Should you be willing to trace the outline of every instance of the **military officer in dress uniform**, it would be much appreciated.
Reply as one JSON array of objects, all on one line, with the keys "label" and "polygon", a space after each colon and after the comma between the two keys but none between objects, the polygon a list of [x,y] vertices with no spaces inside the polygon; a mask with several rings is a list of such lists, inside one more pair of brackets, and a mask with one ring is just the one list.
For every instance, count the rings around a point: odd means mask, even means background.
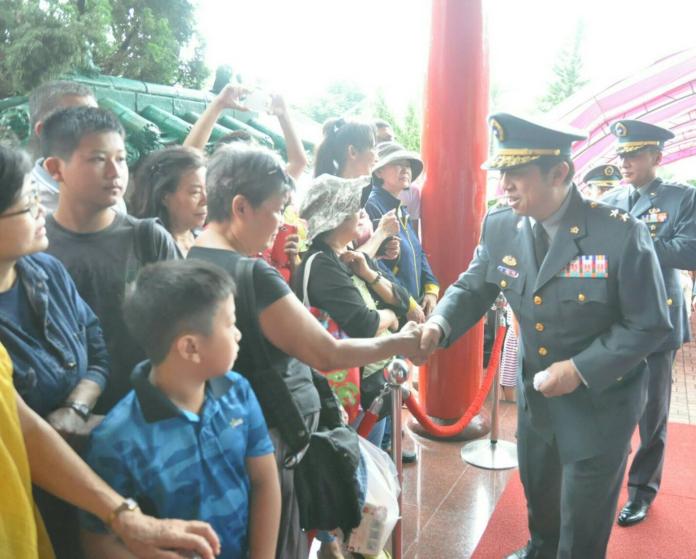
[{"label": "military officer in dress uniform", "polygon": [[590,199],[598,200],[609,191],[619,186],[622,176],[620,169],[614,165],[601,165],[592,169],[584,175],[583,182],[588,186],[588,192],[587,194]]},{"label": "military officer in dress uniform", "polygon": [[639,424],[641,443],[629,469],[628,486],[628,500],[618,516],[618,525],[628,526],[643,520],[659,488],[662,474],[671,391],[672,366],[676,352],[690,337],[687,310],[680,282],[680,269],[696,270],[696,188],[664,182],[655,175],[661,161],[664,142],[674,137],[673,133],[663,128],[634,120],[621,120],[611,125],[611,131],[618,139],[617,151],[621,162],[621,172],[630,186],[615,189],[601,199],[644,222],[649,229],[660,265],[667,292],[670,318],[673,328],[671,335],[648,357],[650,376],[647,405]]},{"label": "military officer in dress uniform", "polygon": [[628,454],[630,437],[644,409],[647,384],[645,357],[660,345],[670,330],[665,289],[647,226],[624,211],[582,197],[571,182],[574,171],[570,153],[571,143],[584,137],[574,132],[556,130],[505,113],[491,116],[489,122],[499,146],[485,167],[499,170],[509,207],[491,210],[483,222],[481,240],[468,269],[448,290],[422,329],[420,360],[439,346],[448,346],[477,323],[502,290],[520,323],[520,353],[518,377],[518,459],[527,502],[530,541],[509,558],[599,559],[604,557]]}]

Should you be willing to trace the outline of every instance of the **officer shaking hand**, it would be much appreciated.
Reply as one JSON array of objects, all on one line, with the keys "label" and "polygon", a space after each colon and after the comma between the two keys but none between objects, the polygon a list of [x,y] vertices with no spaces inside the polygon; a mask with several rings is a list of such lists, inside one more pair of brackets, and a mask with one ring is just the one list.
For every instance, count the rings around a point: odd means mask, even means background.
[{"label": "officer shaking hand", "polygon": [[671,330],[665,287],[648,227],[626,211],[583,198],[573,183],[574,167],[570,156],[572,143],[585,138],[579,132],[538,124],[504,112],[489,117],[490,131],[498,142],[484,168],[498,170],[509,206],[491,210],[484,219],[480,242],[467,269],[447,291],[422,327],[419,362],[439,347],[447,347],[478,322],[502,290],[519,323],[520,341],[518,373],[518,460],[527,503],[530,540],[508,558],[555,558],[600,559],[605,557],[632,435],[644,407],[648,378],[645,357],[660,346]]}]

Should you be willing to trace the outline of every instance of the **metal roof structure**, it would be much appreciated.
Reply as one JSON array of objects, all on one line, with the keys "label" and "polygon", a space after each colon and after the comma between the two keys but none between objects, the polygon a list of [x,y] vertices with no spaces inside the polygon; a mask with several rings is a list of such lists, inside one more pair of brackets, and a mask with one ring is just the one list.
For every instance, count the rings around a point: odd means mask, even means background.
[{"label": "metal roof structure", "polygon": [[[104,75],[90,76],[72,75],[65,78],[86,85],[92,89],[100,106],[115,113],[126,130],[126,141],[129,165],[133,165],[143,156],[152,151],[168,145],[183,143],[192,126],[214,97],[213,93],[173,86],[168,86]],[[215,142],[230,132],[244,129],[256,142],[285,153],[285,144],[282,131],[275,117],[252,112],[230,110],[223,111],[213,130],[210,141]],[[10,131],[22,143],[27,143],[31,136],[27,95],[0,100],[0,127]],[[321,136],[321,128],[319,124],[301,115],[292,115],[306,151],[313,151],[315,143]]]},{"label": "metal roof structure", "polygon": [[596,87],[592,90],[583,89],[564,102],[550,114],[553,121],[568,124],[588,134],[588,139],[573,145],[573,157],[576,167],[576,179],[581,177],[594,166],[612,162],[615,158],[615,140],[609,129],[611,123],[620,119],[637,119],[670,129],[676,134],[676,138],[666,143],[663,153],[663,163],[667,164],[696,155],[696,47],[678,52],[658,60],[640,71],[627,76],[606,87]]}]

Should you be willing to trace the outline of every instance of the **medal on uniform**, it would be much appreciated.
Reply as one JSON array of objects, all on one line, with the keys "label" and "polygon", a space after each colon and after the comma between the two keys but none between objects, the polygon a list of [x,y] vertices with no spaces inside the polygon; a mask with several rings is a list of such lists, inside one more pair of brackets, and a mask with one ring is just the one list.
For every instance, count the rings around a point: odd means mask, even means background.
[{"label": "medal on uniform", "polygon": [[514,278],[518,278],[519,276],[519,272],[501,265],[500,264],[497,268],[499,271],[509,277]]},{"label": "medal on uniform", "polygon": [[608,261],[606,255],[583,255],[575,258],[568,263],[564,269],[560,272],[559,276],[567,278],[608,278]]},{"label": "medal on uniform", "polygon": [[517,265],[517,261],[515,257],[510,255],[507,255],[503,257],[502,261],[505,265],[509,266],[513,266],[513,267]]},{"label": "medal on uniform", "polygon": [[663,211],[658,208],[652,208],[648,213],[648,214],[643,216],[642,219],[645,223],[662,223],[666,221],[669,213]]}]

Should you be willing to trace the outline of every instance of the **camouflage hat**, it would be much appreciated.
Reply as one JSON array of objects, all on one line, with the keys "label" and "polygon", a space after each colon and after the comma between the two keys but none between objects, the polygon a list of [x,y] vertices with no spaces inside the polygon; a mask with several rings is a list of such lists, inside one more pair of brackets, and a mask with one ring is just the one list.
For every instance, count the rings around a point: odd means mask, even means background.
[{"label": "camouflage hat", "polygon": [[313,181],[306,194],[301,204],[299,214],[301,218],[307,221],[308,240],[312,240],[322,233],[333,230],[349,217],[359,211],[362,191],[364,187],[370,184],[371,180],[369,176],[365,176],[353,179],[346,179],[327,174],[322,174]]}]

